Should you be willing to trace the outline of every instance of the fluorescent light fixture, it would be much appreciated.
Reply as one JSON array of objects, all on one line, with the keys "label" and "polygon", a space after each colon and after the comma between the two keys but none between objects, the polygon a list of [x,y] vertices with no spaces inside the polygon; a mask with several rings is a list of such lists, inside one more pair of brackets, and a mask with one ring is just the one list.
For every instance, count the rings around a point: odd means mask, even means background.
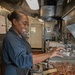
[{"label": "fluorescent light fixture", "polygon": [[1,6],[0,7],[0,11],[5,11],[10,13],[10,11],[5,8]]},{"label": "fluorescent light fixture", "polygon": [[63,19],[66,15],[68,15],[74,8],[75,10],[75,5],[74,7],[70,9],[67,13],[62,16]]},{"label": "fluorescent light fixture", "polygon": [[39,5],[38,0],[26,0],[27,4],[29,5],[30,9],[34,10],[38,10],[39,9]]},{"label": "fluorescent light fixture", "polygon": [[37,19],[41,22],[43,22],[45,21],[41,19]]},{"label": "fluorescent light fixture", "polygon": [[72,16],[68,15],[64,17],[64,18],[62,19],[67,21],[71,19],[71,17]]}]

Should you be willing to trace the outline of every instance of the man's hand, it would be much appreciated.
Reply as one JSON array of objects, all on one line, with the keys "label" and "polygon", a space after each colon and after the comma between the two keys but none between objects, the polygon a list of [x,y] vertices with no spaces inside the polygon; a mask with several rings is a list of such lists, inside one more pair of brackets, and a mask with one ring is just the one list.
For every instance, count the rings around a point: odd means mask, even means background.
[{"label": "man's hand", "polygon": [[65,48],[61,47],[57,47],[56,50],[65,50]]},{"label": "man's hand", "polygon": [[[62,55],[64,50],[66,50],[62,47],[59,47],[55,49],[51,52],[51,54],[50,58],[57,56],[60,57],[64,57]],[[61,53],[60,50],[63,50]]]}]

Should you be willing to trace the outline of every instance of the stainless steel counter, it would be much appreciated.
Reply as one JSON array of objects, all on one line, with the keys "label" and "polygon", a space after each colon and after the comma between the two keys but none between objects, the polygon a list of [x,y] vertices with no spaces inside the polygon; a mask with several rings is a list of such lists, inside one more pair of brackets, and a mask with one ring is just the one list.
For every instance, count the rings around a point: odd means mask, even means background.
[{"label": "stainless steel counter", "polygon": [[52,57],[54,58],[50,58],[49,61],[50,63],[51,61],[58,62],[63,62],[67,61],[71,62],[75,62],[75,57],[61,57],[63,58],[59,57]]}]

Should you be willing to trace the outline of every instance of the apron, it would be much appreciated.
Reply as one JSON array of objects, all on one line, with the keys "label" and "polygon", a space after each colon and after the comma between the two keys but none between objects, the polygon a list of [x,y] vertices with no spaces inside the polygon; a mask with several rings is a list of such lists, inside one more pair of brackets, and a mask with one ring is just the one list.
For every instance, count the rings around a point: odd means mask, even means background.
[{"label": "apron", "polygon": [[[11,68],[12,65],[12,69],[10,71],[13,70],[12,72],[13,72],[12,74],[9,72],[11,75],[14,75],[13,73],[15,73],[15,75],[31,75],[31,74],[29,74],[30,73],[30,70],[26,68],[21,68],[19,67],[12,61],[9,55],[9,53],[7,52],[7,55],[8,55],[9,60],[13,63],[9,64],[9,65],[7,64],[4,66],[7,67],[9,69],[9,68]],[[29,55],[30,53],[32,53],[30,44],[26,41],[26,39],[22,36],[21,40],[22,39],[22,41],[25,46],[25,47],[27,51],[26,51],[26,54],[28,54]],[[15,31],[13,30],[13,28],[10,29],[9,31],[12,33],[14,33],[14,35],[17,35],[18,36],[18,35],[15,33]],[[8,73],[8,69],[7,72],[5,73],[7,75],[6,73]],[[7,67],[7,65],[9,66]],[[9,74],[8,75],[9,75]]]},{"label": "apron", "polygon": [[[30,70],[29,69],[16,67],[16,69],[17,75],[31,75]],[[26,40],[22,35],[22,39],[25,45],[27,52],[26,50],[26,54],[28,54],[32,53],[30,44],[26,41]]]}]

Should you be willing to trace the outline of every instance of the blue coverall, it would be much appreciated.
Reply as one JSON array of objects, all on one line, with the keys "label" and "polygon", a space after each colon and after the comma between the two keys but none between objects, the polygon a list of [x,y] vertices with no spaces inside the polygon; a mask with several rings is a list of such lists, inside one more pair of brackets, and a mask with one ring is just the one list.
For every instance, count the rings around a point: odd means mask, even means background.
[{"label": "blue coverall", "polygon": [[32,53],[30,45],[23,36],[21,37],[19,37],[17,33],[16,33],[12,27],[11,27],[7,33],[3,41],[3,52],[2,50],[4,60],[6,64],[5,75],[26,75],[26,74],[33,65]]}]

